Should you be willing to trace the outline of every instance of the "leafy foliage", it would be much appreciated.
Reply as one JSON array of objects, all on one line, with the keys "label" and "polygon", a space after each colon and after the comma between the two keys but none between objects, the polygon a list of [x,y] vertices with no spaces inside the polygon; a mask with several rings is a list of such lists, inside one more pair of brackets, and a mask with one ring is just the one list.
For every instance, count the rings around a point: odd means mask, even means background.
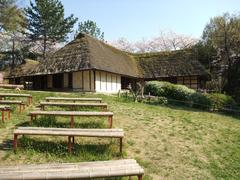
[{"label": "leafy foliage", "polygon": [[146,84],[145,89],[145,94],[151,93],[149,94],[160,97],[165,97],[172,101],[176,100],[186,104],[192,107],[203,109],[221,111],[227,108],[229,109],[233,109],[237,108],[237,104],[236,103],[232,97],[224,94],[216,93],[210,93],[212,94],[204,93],[200,93],[186,87],[187,86],[179,85],[175,85],[167,82],[151,81]]},{"label": "leafy foliage", "polygon": [[76,35],[80,33],[84,33],[89,35],[95,38],[103,41],[104,39],[104,32],[102,32],[100,28],[97,26],[96,22],[90,20],[86,20],[88,21],[80,22],[78,25],[78,29],[76,33]]},{"label": "leafy foliage", "polygon": [[158,96],[162,96],[173,99],[177,100],[181,100],[185,101],[189,100],[191,93],[192,95],[195,91],[186,87],[187,86],[179,85],[175,85],[168,82],[151,81],[147,83],[145,87],[145,92],[146,94],[150,93],[151,95]]},{"label": "leafy foliage", "polygon": [[59,0],[35,0],[35,5],[31,0],[30,5],[30,6],[25,9],[26,15],[27,15],[28,25],[29,36],[31,40],[36,41],[42,41],[43,43],[43,55],[44,59],[46,57],[46,53],[48,46],[51,46],[58,42],[63,42],[67,40],[67,34],[71,32],[73,27],[77,20],[77,18],[74,18],[72,14],[68,17],[64,19],[64,8],[62,4]]}]

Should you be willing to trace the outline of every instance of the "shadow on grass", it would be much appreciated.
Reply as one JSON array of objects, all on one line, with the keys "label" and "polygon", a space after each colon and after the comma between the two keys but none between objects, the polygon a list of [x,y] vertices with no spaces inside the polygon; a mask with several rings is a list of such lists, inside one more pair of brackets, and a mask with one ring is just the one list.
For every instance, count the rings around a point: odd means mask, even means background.
[{"label": "shadow on grass", "polygon": [[0,145],[0,150],[6,151],[11,150],[12,150],[13,146],[13,140],[7,139],[8,140],[4,140]]},{"label": "shadow on grass", "polygon": [[234,118],[240,120],[240,115],[235,113],[227,112],[223,112],[211,111],[206,109],[202,109],[195,107],[190,107],[186,105],[178,103],[169,103],[166,105],[161,104],[154,102],[143,102],[146,104],[156,106],[160,106],[170,108],[176,110],[181,110],[193,112],[206,112],[216,114],[222,115]]},{"label": "shadow on grass", "polygon": [[[45,127],[62,128],[69,128],[70,126],[70,116],[68,121],[68,119],[61,120],[57,120],[55,117],[51,116],[41,116],[43,117],[38,117],[35,121],[34,119],[31,126],[29,123],[30,122],[25,122],[17,124],[16,126],[18,127],[22,126],[26,127],[30,126],[37,127]],[[77,128],[106,128],[106,124],[105,126],[104,120],[101,119],[97,121],[93,119],[87,120],[83,120],[81,121],[83,122],[79,123],[80,120],[75,118],[74,127]],[[105,121],[107,121],[106,119]]]},{"label": "shadow on grass", "polygon": [[[66,141],[59,142],[47,141],[32,138],[25,136],[20,138],[19,139],[18,143],[22,150],[32,150],[39,153],[47,153],[58,156],[69,156],[67,145],[68,143],[67,138],[66,136]],[[110,142],[106,144],[81,144],[75,143],[73,147],[73,155],[80,156],[84,159],[87,160],[92,159],[90,160],[103,159],[110,159],[115,155],[119,156],[121,154],[117,151],[118,150],[113,148],[114,142],[115,144],[117,143],[110,140],[112,142]]]}]

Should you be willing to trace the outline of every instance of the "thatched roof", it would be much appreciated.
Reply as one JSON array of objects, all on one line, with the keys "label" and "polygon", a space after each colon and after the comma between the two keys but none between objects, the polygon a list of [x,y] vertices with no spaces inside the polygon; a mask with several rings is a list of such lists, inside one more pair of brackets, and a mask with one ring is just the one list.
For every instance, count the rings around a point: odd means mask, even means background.
[{"label": "thatched roof", "polygon": [[50,57],[45,61],[41,62],[38,67],[34,70],[33,74],[52,74],[66,72],[70,72],[82,70],[86,70],[93,69],[100,70],[133,77],[139,77],[140,75],[138,67],[135,60],[133,59],[125,53],[113,47],[108,45],[101,41],[97,40],[93,38],[88,35],[83,34],[79,34],[76,39],[69,43],[65,46],[56,52]]},{"label": "thatched roof", "polygon": [[151,79],[167,77],[188,76],[209,76],[208,72],[205,69],[200,63],[197,59],[196,54],[190,49],[186,49],[188,50],[181,50],[166,52],[151,53],[137,54],[132,54],[140,66],[142,70],[144,78]]},{"label": "thatched roof", "polygon": [[49,57],[44,61],[42,61],[38,64],[31,65],[31,63],[24,64],[14,70],[11,77],[28,76],[60,73],[67,72],[71,72],[83,70],[98,70],[110,72],[130,77],[151,79],[164,77],[185,76],[208,76],[208,74],[204,68],[197,59],[194,52],[190,50],[183,50],[167,52],[136,54],[130,54],[117,49],[86,34],[79,34],[76,39],[69,43]]},{"label": "thatched roof", "polygon": [[38,66],[39,62],[34,60],[28,59],[26,59],[25,62],[19,65],[13,69],[8,68],[5,72],[5,76],[12,77],[16,77],[27,76],[31,75],[32,71]]}]

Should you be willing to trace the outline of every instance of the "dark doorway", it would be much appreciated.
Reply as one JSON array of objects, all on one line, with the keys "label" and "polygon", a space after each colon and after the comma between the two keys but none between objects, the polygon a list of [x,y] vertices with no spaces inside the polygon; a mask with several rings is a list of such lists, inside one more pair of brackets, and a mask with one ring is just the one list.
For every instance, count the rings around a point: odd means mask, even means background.
[{"label": "dark doorway", "polygon": [[134,79],[127,77],[123,77],[122,75],[121,80],[121,89],[128,89],[129,87],[129,85],[134,86],[136,85],[136,79]]},{"label": "dark doorway", "polygon": [[53,77],[53,88],[57,88],[58,89],[63,88],[63,74],[54,74]]},{"label": "dark doorway", "polygon": [[72,89],[72,73],[70,73],[72,72],[68,73],[68,88]]}]

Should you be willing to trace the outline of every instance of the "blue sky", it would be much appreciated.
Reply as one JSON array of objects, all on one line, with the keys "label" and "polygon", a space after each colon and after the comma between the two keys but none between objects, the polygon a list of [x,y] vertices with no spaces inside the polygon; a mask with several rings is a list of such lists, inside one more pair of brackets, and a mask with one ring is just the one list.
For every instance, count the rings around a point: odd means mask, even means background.
[{"label": "blue sky", "polygon": [[200,38],[204,27],[211,17],[217,16],[225,12],[234,13],[240,12],[240,0],[61,0],[65,8],[66,15],[74,14],[81,21],[89,19],[97,22],[98,26],[105,32],[105,40],[112,41],[122,37],[124,37],[131,41],[139,40],[142,38],[150,38],[158,35],[161,30],[170,30],[180,34],[190,35],[196,38]]}]

